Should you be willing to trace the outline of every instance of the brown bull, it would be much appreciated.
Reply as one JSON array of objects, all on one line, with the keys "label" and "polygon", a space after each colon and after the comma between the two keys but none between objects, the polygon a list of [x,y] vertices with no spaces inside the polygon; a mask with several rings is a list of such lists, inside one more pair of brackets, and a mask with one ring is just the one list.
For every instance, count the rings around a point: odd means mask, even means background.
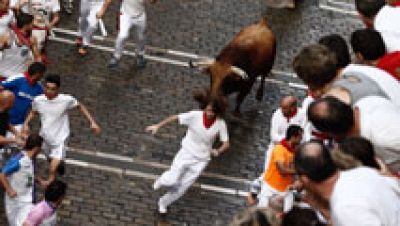
[{"label": "brown bull", "polygon": [[220,53],[215,60],[209,60],[201,62],[189,63],[193,67],[199,68],[207,72],[210,76],[211,87],[210,88],[211,96],[226,95],[230,94],[234,92],[238,92],[236,103],[235,112],[239,113],[241,105],[244,99],[249,93],[258,76],[262,76],[259,88],[256,95],[256,100],[261,101],[264,90],[264,82],[265,78],[269,73],[274,63],[276,48],[276,42],[275,37],[264,18],[259,23],[248,26],[242,29]]}]

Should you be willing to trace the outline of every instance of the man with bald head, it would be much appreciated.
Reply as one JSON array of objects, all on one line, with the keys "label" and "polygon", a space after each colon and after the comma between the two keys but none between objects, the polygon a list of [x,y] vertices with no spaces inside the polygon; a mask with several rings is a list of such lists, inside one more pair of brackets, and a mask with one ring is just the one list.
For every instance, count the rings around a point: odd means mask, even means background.
[{"label": "man with bald head", "polygon": [[297,106],[297,97],[290,95],[288,96],[284,96],[280,101],[280,108],[274,111],[271,119],[270,126],[270,143],[266,152],[265,164],[264,167],[268,166],[268,160],[272,149],[284,139],[288,128],[291,125],[298,125],[303,128],[305,121],[305,114],[303,114]]},{"label": "man with bald head", "polygon": [[304,115],[301,115],[297,106],[297,98],[291,95],[283,97],[280,101],[280,108],[275,111],[272,116],[271,123],[270,135],[271,143],[273,145],[277,144],[284,139],[286,132],[287,128],[291,125],[296,125],[303,126],[304,122]]},{"label": "man with bald head", "polygon": [[299,175],[299,179],[306,191],[314,195],[319,198],[325,207],[329,208],[331,213],[331,218],[333,225],[347,226],[360,225],[397,225],[400,221],[400,190],[399,186],[393,186],[393,179],[380,175],[379,172],[371,168],[361,167],[345,171],[339,172],[331,157],[330,152],[323,144],[317,141],[311,141],[300,146],[297,150],[294,157],[295,171]]},{"label": "man with bald head", "polygon": [[12,108],[14,104],[15,98],[14,94],[10,91],[6,90],[0,92],[0,150],[2,150],[4,145],[13,144],[20,144],[22,143],[19,139],[15,138],[6,138],[6,134],[8,130],[15,134],[18,134],[14,127],[10,124],[9,118],[9,114],[8,110]]},{"label": "man with bald head", "polygon": [[309,108],[307,114],[308,118],[317,129],[334,137],[339,140],[349,136],[360,136],[370,140],[374,146],[378,156],[384,160],[387,165],[392,165],[400,160],[400,118],[399,116],[400,108],[386,98],[378,96],[369,96],[361,99],[352,105],[334,97],[324,97],[312,103]]}]

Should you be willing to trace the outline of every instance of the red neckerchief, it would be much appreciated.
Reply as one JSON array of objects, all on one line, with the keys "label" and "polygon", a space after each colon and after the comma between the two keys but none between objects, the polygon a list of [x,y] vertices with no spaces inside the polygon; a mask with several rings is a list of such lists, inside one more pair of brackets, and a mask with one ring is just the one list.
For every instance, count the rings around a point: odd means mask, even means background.
[{"label": "red neckerchief", "polygon": [[396,2],[395,4],[394,2],[392,6],[395,7],[400,7],[400,2]]},{"label": "red neckerchief", "polygon": [[5,11],[0,11],[0,18],[8,14],[8,10],[3,10]]},{"label": "red neckerchief", "polygon": [[287,117],[286,118],[288,123],[290,120],[291,119],[297,114],[297,107],[296,110],[291,114]]},{"label": "red neckerchief", "polygon": [[294,153],[295,150],[287,143],[286,139],[284,139],[279,143],[286,148],[286,149],[292,153]]},{"label": "red neckerchief", "polygon": [[28,82],[30,86],[33,86],[35,84],[35,80],[34,82],[33,80],[30,76],[28,72],[24,72],[24,74],[23,72],[24,76]]},{"label": "red neckerchief", "polygon": [[215,117],[212,119],[208,119],[205,112],[203,112],[203,124],[205,127],[205,128],[209,129],[214,123],[216,121],[216,117]]},{"label": "red neckerchief", "polygon": [[20,42],[22,42],[22,44],[27,46],[30,47],[31,47],[31,43],[29,35],[28,37],[22,33],[21,29],[17,28],[16,25],[11,25],[11,29],[13,30],[17,37]]}]

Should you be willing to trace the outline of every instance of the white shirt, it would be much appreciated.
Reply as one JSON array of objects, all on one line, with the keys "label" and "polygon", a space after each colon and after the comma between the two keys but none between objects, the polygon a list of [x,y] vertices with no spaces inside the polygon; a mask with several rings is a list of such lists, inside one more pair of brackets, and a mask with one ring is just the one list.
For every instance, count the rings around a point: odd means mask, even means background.
[{"label": "white shirt", "polygon": [[399,24],[400,18],[400,7],[393,7],[387,5],[382,8],[375,17],[374,24],[374,28],[381,33],[386,46],[388,52],[391,52],[400,50],[400,22]]},{"label": "white shirt", "polygon": [[396,106],[388,100],[384,98],[371,96],[360,99],[355,105],[360,111],[360,135],[365,138],[371,141],[375,148],[377,155],[383,159],[387,163],[391,163],[400,159],[400,107]]},{"label": "white shirt", "polygon": [[180,125],[187,125],[188,129],[186,134],[182,141],[182,148],[188,151],[196,157],[203,160],[210,160],[210,153],[212,149],[212,146],[218,135],[221,142],[225,142],[229,140],[228,136],[227,127],[225,122],[222,118],[217,118],[210,128],[205,128],[203,121],[203,111],[197,111],[192,111],[185,113],[179,114],[178,118]]},{"label": "white shirt", "polygon": [[27,156],[25,152],[22,152],[23,156],[19,161],[19,169],[13,173],[9,176],[7,178],[12,188],[17,194],[17,196],[12,200],[16,200],[22,202],[32,202],[33,197],[34,169],[32,160]]},{"label": "white shirt", "polygon": [[333,225],[338,226],[396,226],[400,225],[400,190],[399,186],[395,187],[388,183],[386,178],[373,169],[364,167],[360,167],[358,168],[341,172],[339,177],[335,185],[330,201],[330,205],[332,217]]},{"label": "white shirt", "polygon": [[122,14],[123,13],[124,13],[132,17],[138,17],[145,13],[145,0],[123,0],[121,7]]},{"label": "white shirt", "polygon": [[281,108],[278,108],[273,114],[271,120],[270,136],[271,144],[273,143],[273,145],[277,144],[285,138],[286,132],[289,126],[292,125],[298,125],[301,127],[303,127],[305,123],[305,116],[299,107],[297,110],[297,114],[288,120],[283,114]]},{"label": "white shirt", "polygon": [[49,99],[44,95],[37,96],[34,100],[32,104],[32,109],[38,113],[40,117],[41,123],[41,127],[40,134],[48,144],[53,145],[58,145],[63,143],[70,133],[70,127],[69,123],[68,110],[77,107],[79,103],[75,98],[70,95],[66,94],[60,94],[53,99]]},{"label": "white shirt", "polygon": [[345,68],[343,69],[342,74],[347,74],[351,75],[351,73],[361,73],[371,79],[374,80],[387,95],[394,104],[400,107],[400,83],[389,74],[386,72],[378,68],[370,66],[364,65],[350,64]]},{"label": "white shirt", "polygon": [[18,46],[16,42],[17,37],[12,30],[11,33],[11,47],[4,49],[1,57],[0,64],[0,76],[8,78],[15,76],[24,72],[28,69],[28,65],[33,59],[33,55],[31,50],[29,46],[24,45]]},{"label": "white shirt", "polygon": [[9,27],[11,24],[15,22],[15,19],[13,11],[10,9],[9,9],[7,14],[0,17],[0,35],[2,35],[6,32],[10,30]]}]

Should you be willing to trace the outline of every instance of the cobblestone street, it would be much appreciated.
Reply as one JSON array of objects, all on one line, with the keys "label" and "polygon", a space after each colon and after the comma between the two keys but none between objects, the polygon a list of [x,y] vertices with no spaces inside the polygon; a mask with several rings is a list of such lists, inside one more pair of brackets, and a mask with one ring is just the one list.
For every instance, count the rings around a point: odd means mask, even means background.
[{"label": "cobblestone street", "polygon": [[[116,172],[114,169],[132,170],[158,176],[171,162],[179,147],[186,128],[175,125],[163,127],[155,137],[144,132],[145,127],[173,114],[188,111],[197,107],[191,97],[192,91],[209,85],[209,77],[186,67],[150,61],[145,69],[137,70],[133,56],[124,56],[118,68],[110,70],[106,67],[111,53],[90,48],[87,56],[81,59],[73,45],[52,41],[48,43],[50,64],[48,72],[62,75],[62,90],[75,96],[89,108],[103,130],[100,136],[93,135],[86,121],[74,111],[71,118],[71,137],[69,141],[71,151],[66,158],[94,163],[101,167],[86,167],[68,163],[65,179],[69,184],[67,198],[59,213],[60,226],[95,225],[157,225],[155,214],[157,198],[161,193],[152,191],[153,178]],[[213,160],[207,169],[208,176],[202,177],[200,183],[208,184],[242,191],[246,189],[246,182],[258,177],[263,168],[264,154],[269,142],[269,121],[273,111],[277,108],[280,97],[291,94],[301,97],[305,96],[305,90],[288,86],[288,82],[300,83],[298,79],[290,76],[292,59],[302,45],[315,42],[323,35],[336,32],[348,39],[352,30],[362,26],[358,19],[353,15],[321,9],[317,0],[298,0],[295,10],[267,8],[263,0],[166,0],[147,7],[147,34],[149,46],[182,51],[203,56],[215,56],[242,27],[258,21],[262,16],[266,16],[271,27],[277,37],[278,47],[273,78],[283,83],[267,82],[264,97],[260,103],[255,100],[256,83],[252,93],[247,97],[242,107],[242,114],[239,118],[228,113],[227,120],[231,143],[231,149],[220,157]],[[168,220],[171,225],[201,226],[206,225],[227,225],[234,214],[245,206],[244,196],[211,191],[195,186],[180,200],[172,206]],[[115,23],[120,1],[115,1],[103,19],[112,40],[116,36]],[[79,0],[75,0],[75,12],[71,15],[62,14],[60,28],[76,31]],[[99,152],[113,155],[113,161],[90,155]],[[112,47],[113,42],[103,41],[95,44]],[[233,110],[235,96],[230,96],[230,110]],[[0,220],[0,226],[5,224],[4,215]],[[150,50],[148,55],[158,55]],[[159,54],[168,59],[168,55]],[[116,156],[126,160],[118,160]]]},{"label": "cobblestone street", "polygon": [[[193,70],[162,63],[152,62],[143,70],[136,70],[133,57],[125,56],[119,68],[115,70],[108,70],[105,66],[111,54],[106,52],[90,49],[89,55],[84,58],[78,57],[73,46],[51,41],[49,47],[50,58],[54,63],[50,68],[51,72],[63,74],[64,90],[77,96],[88,105],[104,129],[104,133],[99,137],[94,137],[81,119],[72,120],[73,131],[70,146],[95,151],[107,152],[139,159],[164,163],[170,163],[177,150],[185,129],[174,126],[164,127],[155,138],[144,133],[145,126],[157,122],[168,115],[189,110],[197,107],[190,97],[193,90],[207,86],[210,82],[208,77]],[[173,0],[166,2],[162,2],[148,7],[148,45],[214,57],[242,26],[258,21],[261,15],[267,15],[270,24],[278,39],[278,52],[274,69],[280,71],[291,72],[291,62],[301,43],[309,43],[317,40],[320,36],[333,32],[342,34],[347,38],[354,27],[361,26],[355,18],[319,9],[316,1],[300,1],[296,10],[280,10],[268,9],[259,0],[210,1],[188,0],[182,1]],[[254,99],[255,93],[250,94],[244,103],[241,119],[228,115],[228,125],[233,144],[231,150],[225,155],[217,160],[209,167],[209,171],[242,178],[254,178],[261,171],[262,153],[268,143],[269,123],[272,112],[277,106],[280,97],[289,93],[304,97],[304,90],[291,88],[284,84],[267,83],[263,101],[259,103]],[[115,37],[115,23],[116,3],[109,11],[104,20],[111,35]],[[76,14],[64,19],[59,27],[76,30]],[[279,79],[297,81],[287,76],[275,75]],[[113,43],[102,43],[112,47]],[[235,168],[228,163],[235,162]]]}]

